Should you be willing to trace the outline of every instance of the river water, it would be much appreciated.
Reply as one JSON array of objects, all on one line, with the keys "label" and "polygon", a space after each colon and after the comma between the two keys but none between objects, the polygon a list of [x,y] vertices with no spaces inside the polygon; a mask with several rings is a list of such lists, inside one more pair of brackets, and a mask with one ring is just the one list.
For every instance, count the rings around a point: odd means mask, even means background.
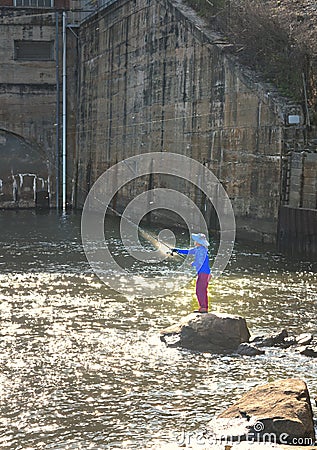
[{"label": "river water", "polygon": [[[41,214],[30,211],[8,211],[0,213],[0,279],[1,283],[0,296],[0,449],[124,449],[175,448],[180,434],[200,431],[214,416],[232,403],[247,390],[260,383],[288,377],[299,377],[307,382],[312,397],[317,395],[317,360],[297,355],[293,351],[270,349],[262,356],[251,358],[229,355],[196,354],[185,350],[166,348],[159,338],[159,330],[175,322],[195,308],[194,283],[189,283],[178,292],[159,298],[136,298],[117,293],[102,283],[92,271],[85,257],[81,243],[79,213],[61,217],[54,212]],[[212,283],[210,293],[213,311],[237,314],[245,317],[252,334],[270,333],[286,328],[290,333],[317,332],[317,267],[312,263],[287,260],[269,248],[236,244],[231,261],[223,276]],[[177,239],[182,243],[181,233]]]}]

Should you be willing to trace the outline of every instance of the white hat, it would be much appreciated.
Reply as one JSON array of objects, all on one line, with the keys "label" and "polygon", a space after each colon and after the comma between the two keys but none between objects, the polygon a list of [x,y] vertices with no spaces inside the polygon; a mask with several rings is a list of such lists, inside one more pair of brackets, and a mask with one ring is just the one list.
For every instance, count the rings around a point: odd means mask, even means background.
[{"label": "white hat", "polygon": [[210,245],[206,238],[205,234],[201,233],[195,234],[196,233],[192,233],[191,236],[194,241],[206,247],[208,247]]}]

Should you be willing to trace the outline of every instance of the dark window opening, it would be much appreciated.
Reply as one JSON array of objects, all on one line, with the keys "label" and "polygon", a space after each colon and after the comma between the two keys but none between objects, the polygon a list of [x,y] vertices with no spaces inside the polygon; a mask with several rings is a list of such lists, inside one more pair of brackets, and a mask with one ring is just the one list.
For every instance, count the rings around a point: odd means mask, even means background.
[{"label": "dark window opening", "polygon": [[54,0],[14,0],[14,6],[19,7],[45,7],[43,8],[50,7],[48,8],[54,7]]},{"label": "dark window opening", "polygon": [[54,41],[14,41],[15,57],[16,60],[23,60],[28,61],[32,60],[37,61],[50,61],[54,59]]}]

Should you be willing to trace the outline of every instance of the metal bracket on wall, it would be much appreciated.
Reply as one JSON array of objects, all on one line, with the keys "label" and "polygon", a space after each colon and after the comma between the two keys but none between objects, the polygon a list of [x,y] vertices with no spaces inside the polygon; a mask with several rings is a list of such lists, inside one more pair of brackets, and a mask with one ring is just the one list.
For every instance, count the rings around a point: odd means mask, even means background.
[{"label": "metal bracket on wall", "polygon": [[67,28],[70,29],[70,30],[76,38],[77,39],[79,39],[79,37],[77,33],[75,32],[73,28],[79,28],[79,24],[71,24],[67,25]]}]

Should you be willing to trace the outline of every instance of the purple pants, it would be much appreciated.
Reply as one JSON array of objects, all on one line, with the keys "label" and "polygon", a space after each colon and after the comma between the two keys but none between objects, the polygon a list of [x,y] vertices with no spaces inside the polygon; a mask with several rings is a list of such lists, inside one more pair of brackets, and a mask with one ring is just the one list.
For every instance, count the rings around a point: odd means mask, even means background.
[{"label": "purple pants", "polygon": [[196,284],[196,293],[200,309],[204,309],[208,310],[208,297],[207,293],[208,285],[210,278],[210,274],[203,273],[199,273],[197,277]]}]

